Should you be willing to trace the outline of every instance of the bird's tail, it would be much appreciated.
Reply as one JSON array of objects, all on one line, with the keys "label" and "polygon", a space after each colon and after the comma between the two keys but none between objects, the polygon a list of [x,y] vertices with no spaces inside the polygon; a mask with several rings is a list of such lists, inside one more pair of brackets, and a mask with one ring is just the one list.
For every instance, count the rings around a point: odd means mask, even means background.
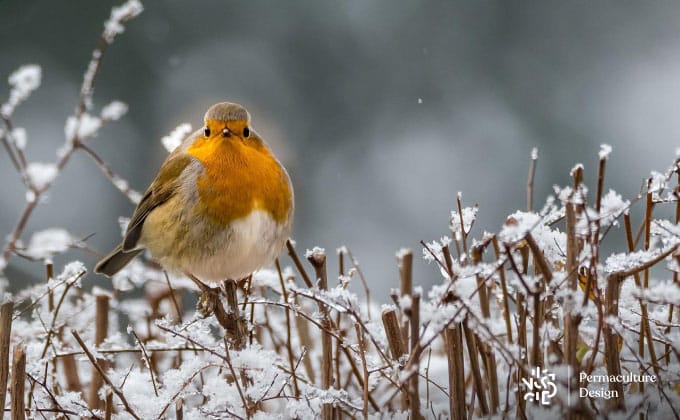
[{"label": "bird's tail", "polygon": [[122,251],[122,245],[118,245],[112,252],[97,263],[94,269],[94,273],[99,273],[111,277],[123,268],[140,253],[144,250],[142,249],[137,249],[129,251]]}]

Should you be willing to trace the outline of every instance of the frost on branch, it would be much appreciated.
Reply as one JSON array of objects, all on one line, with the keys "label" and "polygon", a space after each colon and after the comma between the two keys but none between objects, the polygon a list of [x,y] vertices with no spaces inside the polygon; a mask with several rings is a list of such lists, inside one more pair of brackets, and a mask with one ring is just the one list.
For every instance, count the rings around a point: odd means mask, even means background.
[{"label": "frost on branch", "polygon": [[129,107],[125,103],[118,101],[113,101],[104,107],[101,112],[101,119],[110,121],[114,121],[118,120],[127,113]]},{"label": "frost on branch", "polygon": [[51,163],[47,163],[31,162],[26,169],[26,173],[30,181],[32,186],[38,190],[42,190],[52,183],[58,174],[58,169],[56,165]]},{"label": "frost on branch", "polygon": [[7,102],[3,104],[1,110],[3,115],[8,116],[12,114],[16,106],[28,98],[31,93],[40,86],[42,73],[41,67],[37,65],[32,64],[30,65],[24,65],[10,75],[8,81],[11,87],[9,98]]},{"label": "frost on branch", "polygon": [[67,139],[78,139],[83,140],[91,137],[95,135],[97,131],[101,128],[102,122],[101,118],[91,115],[87,113],[83,113],[79,118],[72,116],[68,117],[65,127],[65,135]]},{"label": "frost on branch", "polygon": [[63,253],[74,243],[74,239],[65,229],[57,228],[52,228],[36,232],[32,235],[27,248],[24,252],[25,255],[38,260],[48,260],[56,254]]},{"label": "frost on branch", "polygon": [[186,123],[182,123],[175,128],[172,132],[162,138],[161,141],[162,144],[169,153],[173,151],[179,146],[186,136],[190,134],[192,129],[190,124]]},{"label": "frost on branch", "polygon": [[609,192],[602,198],[601,205],[600,219],[603,225],[617,224],[617,219],[630,207],[630,200],[623,200],[620,194],[617,193],[613,190],[609,190]]},{"label": "frost on branch", "polygon": [[604,159],[607,160],[612,151],[612,147],[610,145],[606,144],[601,144],[599,153],[599,157],[602,161]]},{"label": "frost on branch", "polygon": [[[473,207],[466,207],[462,209],[462,226],[466,234],[470,232],[471,227],[475,220],[478,212],[478,205]],[[451,211],[450,220],[450,228],[454,235],[460,235],[461,231],[461,214],[457,211]]]},{"label": "frost on branch", "polygon": [[306,250],[305,254],[305,258],[309,258],[313,256],[318,255],[325,254],[325,249],[320,247],[313,247],[311,250],[309,249]]},{"label": "frost on branch", "polygon": [[[22,127],[17,127],[12,130],[11,134],[11,138],[13,139],[15,145],[18,149],[23,151],[25,149],[27,142],[27,135],[26,130]],[[3,134],[0,132],[0,136]]]},{"label": "frost on branch", "polygon": [[111,43],[116,36],[123,33],[125,29],[123,25],[124,22],[137,16],[143,11],[143,5],[137,0],[128,0],[127,2],[120,6],[113,8],[109,19],[105,22],[104,27],[105,25],[104,37],[108,43]]}]

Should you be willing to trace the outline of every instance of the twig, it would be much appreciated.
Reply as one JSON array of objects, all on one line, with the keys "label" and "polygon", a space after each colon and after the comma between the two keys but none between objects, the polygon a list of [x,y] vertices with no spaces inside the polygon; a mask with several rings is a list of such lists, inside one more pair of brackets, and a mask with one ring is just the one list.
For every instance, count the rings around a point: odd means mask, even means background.
[{"label": "twig", "polygon": [[468,326],[466,320],[463,324],[463,329],[467,345],[470,364],[470,368],[474,382],[474,387],[480,406],[480,410],[483,416],[487,416],[489,413],[485,391],[478,359],[478,350],[475,337],[472,331]]},{"label": "twig", "polygon": [[225,360],[232,376],[235,385],[237,389],[238,394],[242,402],[244,410],[247,414],[248,418],[250,418],[250,414],[251,405],[245,396],[242,390],[239,382],[239,378],[236,373],[231,361],[231,358],[228,344],[225,337],[224,342],[225,356]]},{"label": "twig", "polygon": [[355,324],[355,330],[360,351],[359,352],[361,358],[363,374],[363,384],[362,388],[363,398],[363,403],[362,414],[364,419],[368,419],[368,411],[369,389],[369,374],[365,355],[367,350],[363,335],[361,328],[358,324]]},{"label": "twig", "polygon": [[88,145],[82,142],[76,143],[76,147],[81,150],[93,160],[97,166],[113,185],[134,204],[138,203],[141,196],[138,192],[129,187],[128,181],[126,181],[112,170],[108,164]]},{"label": "twig", "polygon": [[[3,303],[0,309],[0,408],[5,406],[7,386],[9,370],[9,357],[11,334],[12,321],[13,301],[8,301]],[[3,420],[4,412],[0,410],[0,420]]]},{"label": "twig", "polygon": [[371,319],[371,305],[370,290],[368,286],[364,275],[361,269],[358,260],[354,256],[349,248],[344,248],[346,249],[352,263],[353,267],[358,275],[362,285],[364,292],[366,305],[367,317],[370,322]]},{"label": "twig", "polygon": [[175,310],[177,314],[177,320],[179,324],[183,324],[183,319],[182,312],[173,287],[172,286],[167,271],[163,270],[164,277],[170,293],[171,300],[174,306]]},{"label": "twig", "polygon": [[382,320],[391,354],[393,359],[397,361],[406,353],[399,328],[399,327],[395,309],[385,309],[382,313]]},{"label": "twig", "polygon": [[[65,411],[63,407],[59,403],[56,397],[44,381],[40,381],[29,374],[26,374],[27,378],[32,382],[36,383],[42,387],[44,391],[48,394],[49,397],[52,402],[54,408],[63,411]],[[68,414],[70,413],[63,413],[67,420],[69,419]]]},{"label": "twig", "polygon": [[464,370],[464,362],[463,355],[464,351],[462,341],[461,325],[454,325],[447,329],[444,336],[448,361],[449,375],[449,401],[450,415],[452,420],[464,420],[468,417],[466,415],[465,394],[465,383],[462,379],[465,377]]},{"label": "twig", "polygon": [[[500,280],[503,299],[503,317],[506,325],[507,339],[509,344],[513,344],[513,340],[512,327],[510,319],[509,296],[505,274],[504,263],[499,266],[497,270]],[[498,241],[495,234],[492,239],[492,242],[497,262],[500,261],[501,253]]]},{"label": "twig", "polygon": [[[331,335],[327,332],[331,327],[331,323],[329,315],[329,311],[326,305],[319,303],[319,309],[322,314],[322,318],[321,323],[323,327],[321,335],[322,358],[321,365],[321,389],[328,390],[333,382],[332,345]],[[327,290],[326,261],[326,255],[322,252],[315,252],[306,257],[315,269],[318,285],[320,290]],[[323,420],[332,420],[335,411],[333,405],[325,403],[322,407],[322,414]]]},{"label": "twig", "polygon": [[152,367],[151,360],[148,354],[144,344],[135,331],[132,328],[130,331],[131,333],[138,343],[141,349],[143,357],[146,363],[147,367],[149,371],[152,384],[155,396],[158,397],[158,390]]},{"label": "twig", "polygon": [[[116,30],[111,33],[111,25],[107,25],[99,38],[97,46],[92,53],[92,58],[84,75],[79,97],[74,116],[77,125],[72,131],[72,137],[66,138],[56,164],[58,175],[69,161],[76,149],[76,145],[82,141],[78,136],[83,115],[90,105],[95,82],[107,47],[112,43],[115,35],[120,33]],[[17,243],[20,239],[30,217],[37,206],[41,201],[41,196],[52,187],[54,180],[47,183],[39,189],[34,187],[30,188],[34,196],[32,200],[27,203],[16,225],[11,234],[0,259],[7,261],[14,251]],[[130,9],[128,14],[119,17],[116,23],[121,24],[137,16],[140,10]]]},{"label": "twig", "polygon": [[[397,260],[400,278],[400,288],[401,296],[410,296],[412,293],[412,270],[413,254],[412,250],[408,249],[403,252],[399,253]],[[401,327],[402,343],[408,343],[409,335],[407,320],[404,321]]]},{"label": "twig", "polygon": [[126,411],[134,418],[138,420],[142,419],[137,415],[128,402],[123,393],[119,388],[115,386],[105,373],[103,369],[97,361],[95,357],[87,347],[77,332],[72,328],[71,333],[85,353],[91,363],[105,382],[122,402]]},{"label": "twig", "polygon": [[183,418],[183,400],[182,398],[178,398],[175,404],[175,416],[176,420],[182,420]]},{"label": "twig", "polygon": [[[405,312],[409,317],[409,321],[411,329],[410,334],[411,338],[410,345],[411,356],[410,359],[414,361],[411,367],[417,374],[419,372],[421,348],[419,339],[420,337],[419,331],[420,327],[420,294],[416,292],[411,294],[411,307]],[[409,404],[410,418],[413,420],[418,420],[423,418],[420,409],[419,374],[411,375],[409,386]]]},{"label": "twig", "polygon": [[534,180],[537,163],[538,155],[538,148],[533,148],[531,152],[531,160],[527,180],[526,186],[527,192],[527,211],[531,212],[533,208],[533,198]]},{"label": "twig", "polygon": [[302,277],[305,284],[308,288],[312,288],[314,286],[302,264],[300,260],[290,239],[286,241],[286,245],[289,255],[293,261],[298,271]]},{"label": "twig", "polygon": [[26,360],[25,347],[23,343],[20,343],[14,346],[13,353],[12,378],[11,385],[11,416],[12,420],[24,420],[25,416],[24,407],[25,409],[24,398],[26,375]]},{"label": "twig", "polygon": [[105,395],[105,420],[111,420],[112,415],[113,411],[113,393],[111,389],[107,389]]},{"label": "twig", "polygon": [[[109,300],[109,296],[102,294],[95,297],[96,310],[95,313],[95,332],[94,343],[96,347],[100,346],[104,341],[108,335]],[[89,398],[88,402],[91,408],[100,409],[104,407],[104,402],[99,397],[98,392],[103,384],[103,380],[101,376],[97,375],[99,368],[95,366],[92,372],[89,390]],[[101,369],[105,371],[110,366],[108,361],[101,362]]]},{"label": "twig", "polygon": [[[284,312],[286,320],[286,346],[288,359],[292,373],[295,396],[299,398],[300,394],[298,383],[297,375],[294,368],[294,358],[292,346],[292,338],[291,329],[290,310],[285,307]],[[282,295],[284,302],[288,303],[288,295],[282,273],[278,257],[275,262],[282,292]]]}]

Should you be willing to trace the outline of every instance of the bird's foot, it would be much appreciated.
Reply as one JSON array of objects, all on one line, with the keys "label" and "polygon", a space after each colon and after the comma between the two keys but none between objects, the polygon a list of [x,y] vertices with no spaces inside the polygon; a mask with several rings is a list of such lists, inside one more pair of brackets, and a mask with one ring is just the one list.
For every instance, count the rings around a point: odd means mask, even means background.
[{"label": "bird's foot", "polygon": [[212,288],[208,287],[204,289],[198,301],[197,306],[197,310],[202,318],[206,318],[215,313],[217,307],[220,303],[220,292],[219,288]]}]

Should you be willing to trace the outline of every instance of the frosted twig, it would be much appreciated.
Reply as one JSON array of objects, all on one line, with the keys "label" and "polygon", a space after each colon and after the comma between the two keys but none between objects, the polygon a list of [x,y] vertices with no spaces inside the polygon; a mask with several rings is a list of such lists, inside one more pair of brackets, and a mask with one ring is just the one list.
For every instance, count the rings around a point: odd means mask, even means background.
[{"label": "frosted twig", "polygon": [[71,332],[74,337],[85,353],[91,363],[95,368],[101,376],[106,383],[118,397],[124,405],[126,411],[134,418],[138,420],[142,419],[137,415],[128,402],[123,393],[120,389],[113,384],[101,367],[94,356],[87,347],[79,335],[76,331],[72,329]]},{"label": "frosted twig", "polygon": [[153,367],[151,363],[151,360],[148,354],[144,344],[134,330],[135,329],[130,329],[131,333],[138,343],[147,366],[150,376],[155,396],[158,397],[158,388],[156,384],[155,376],[153,371]]},{"label": "frosted twig", "polygon": [[54,180],[65,166],[81,141],[78,134],[86,111],[90,106],[94,83],[100,67],[104,53],[113,40],[114,36],[123,31],[122,24],[138,15],[143,10],[138,0],[129,0],[120,8],[113,8],[111,17],[100,37],[99,43],[93,52],[91,61],[83,78],[77,107],[73,118],[75,122],[67,134],[65,142],[60,150],[58,159],[55,164],[56,172],[54,177],[39,187],[31,185],[29,189],[33,197],[26,205],[15,227],[10,235],[1,257],[0,261],[7,261],[12,254],[23,232],[30,217],[40,201],[41,196],[52,186]]}]

